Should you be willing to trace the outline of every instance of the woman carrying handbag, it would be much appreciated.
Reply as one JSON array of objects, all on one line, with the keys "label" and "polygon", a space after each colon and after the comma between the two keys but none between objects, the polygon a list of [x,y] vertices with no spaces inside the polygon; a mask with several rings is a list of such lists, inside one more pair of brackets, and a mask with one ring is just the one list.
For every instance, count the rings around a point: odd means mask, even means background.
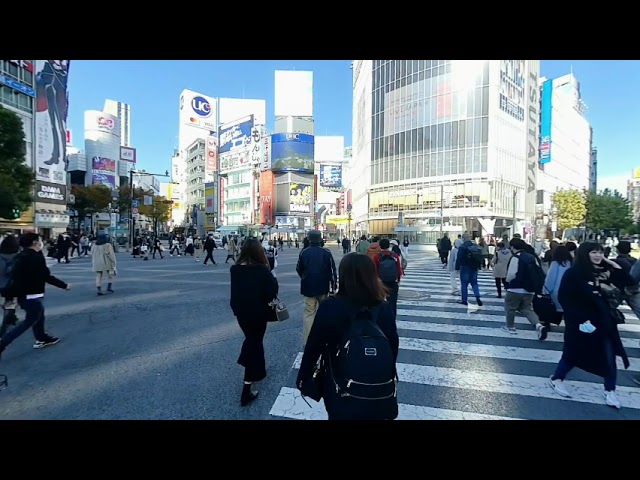
[{"label": "woman carrying handbag", "polygon": [[245,337],[240,354],[237,362],[245,368],[243,389],[241,395],[241,406],[246,406],[257,398],[259,392],[252,390],[253,383],[263,380],[266,376],[266,370],[263,340],[267,326],[267,322],[278,320],[273,304],[278,294],[278,283],[275,277],[271,274],[268,261],[262,246],[257,239],[249,238],[243,244],[235,264],[230,267],[231,283],[230,306]]}]

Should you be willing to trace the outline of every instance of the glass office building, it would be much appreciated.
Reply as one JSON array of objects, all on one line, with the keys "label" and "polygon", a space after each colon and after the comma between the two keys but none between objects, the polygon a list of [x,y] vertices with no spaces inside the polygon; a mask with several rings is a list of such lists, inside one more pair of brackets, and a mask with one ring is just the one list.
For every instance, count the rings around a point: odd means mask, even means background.
[{"label": "glass office building", "polygon": [[515,217],[517,231],[530,228],[529,220],[535,212],[539,114],[538,85],[539,61],[517,60],[496,61],[414,60],[375,60],[371,61],[354,61],[354,154],[352,170],[367,173],[367,211],[357,219],[359,230],[369,234],[408,236],[413,243],[434,243],[442,230],[454,236],[467,230],[480,235],[499,234],[511,228]]}]

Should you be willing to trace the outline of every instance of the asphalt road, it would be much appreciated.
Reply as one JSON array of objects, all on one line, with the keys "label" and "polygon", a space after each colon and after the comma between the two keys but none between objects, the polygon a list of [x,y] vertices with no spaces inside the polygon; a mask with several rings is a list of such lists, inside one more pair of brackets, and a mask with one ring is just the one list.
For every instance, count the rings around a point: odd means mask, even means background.
[{"label": "asphalt road", "polygon": [[[229,269],[232,263],[204,266],[188,256],[142,261],[124,253],[118,255],[118,275],[114,284],[115,294],[97,297],[90,258],[72,259],[70,264],[54,264],[52,273],[73,286],[69,292],[48,286],[46,297],[47,332],[62,339],[59,344],[39,350],[33,350],[33,337],[30,330],[7,348],[0,361],[0,372],[9,376],[9,387],[0,392],[0,419],[270,419],[269,411],[291,371],[291,365],[301,347],[302,303],[295,266],[299,250],[285,247],[279,258],[278,275],[281,299],[288,305],[291,316],[286,322],[269,325],[265,339],[268,377],[259,384],[260,396],[251,406],[241,408],[239,404],[243,370],[236,362],[244,338],[229,307]],[[213,254],[218,262],[223,262],[227,252],[219,249]],[[337,263],[342,256],[336,245],[330,245]]]}]

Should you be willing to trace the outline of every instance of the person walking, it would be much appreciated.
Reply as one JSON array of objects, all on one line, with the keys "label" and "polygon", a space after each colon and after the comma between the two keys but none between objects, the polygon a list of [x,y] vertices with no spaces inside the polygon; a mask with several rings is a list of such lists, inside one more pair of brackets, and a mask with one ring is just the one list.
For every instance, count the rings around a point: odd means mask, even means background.
[{"label": "person walking", "polygon": [[114,293],[112,287],[113,279],[117,272],[116,267],[116,256],[112,244],[108,242],[106,234],[99,234],[96,241],[92,255],[92,263],[93,269],[96,274],[96,281],[97,295],[101,296],[105,294],[102,290],[102,280],[107,276],[107,293]]}]

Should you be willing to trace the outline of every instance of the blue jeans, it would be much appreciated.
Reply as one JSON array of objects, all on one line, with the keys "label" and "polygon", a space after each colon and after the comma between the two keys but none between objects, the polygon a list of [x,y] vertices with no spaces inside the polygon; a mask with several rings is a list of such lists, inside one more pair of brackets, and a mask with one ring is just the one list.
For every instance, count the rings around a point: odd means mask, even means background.
[{"label": "blue jeans", "polygon": [[478,298],[480,297],[480,293],[478,283],[478,269],[472,267],[466,266],[461,266],[460,271],[461,293],[463,302],[468,302],[468,289],[469,283],[473,290],[475,297]]},{"label": "blue jeans", "polygon": [[[605,391],[615,391],[616,387],[617,373],[616,355],[615,355],[612,343],[609,339],[604,339],[605,344],[606,366],[606,374],[604,377],[604,385]],[[562,357],[552,378],[554,380],[559,379],[564,380],[569,372],[574,368],[564,357]]]},{"label": "blue jeans", "polygon": [[12,329],[7,332],[0,340],[0,352],[31,327],[36,341],[46,341],[47,337],[44,326],[45,320],[43,298],[29,300],[23,299],[18,300],[18,304],[26,313],[24,321],[20,322]]}]

